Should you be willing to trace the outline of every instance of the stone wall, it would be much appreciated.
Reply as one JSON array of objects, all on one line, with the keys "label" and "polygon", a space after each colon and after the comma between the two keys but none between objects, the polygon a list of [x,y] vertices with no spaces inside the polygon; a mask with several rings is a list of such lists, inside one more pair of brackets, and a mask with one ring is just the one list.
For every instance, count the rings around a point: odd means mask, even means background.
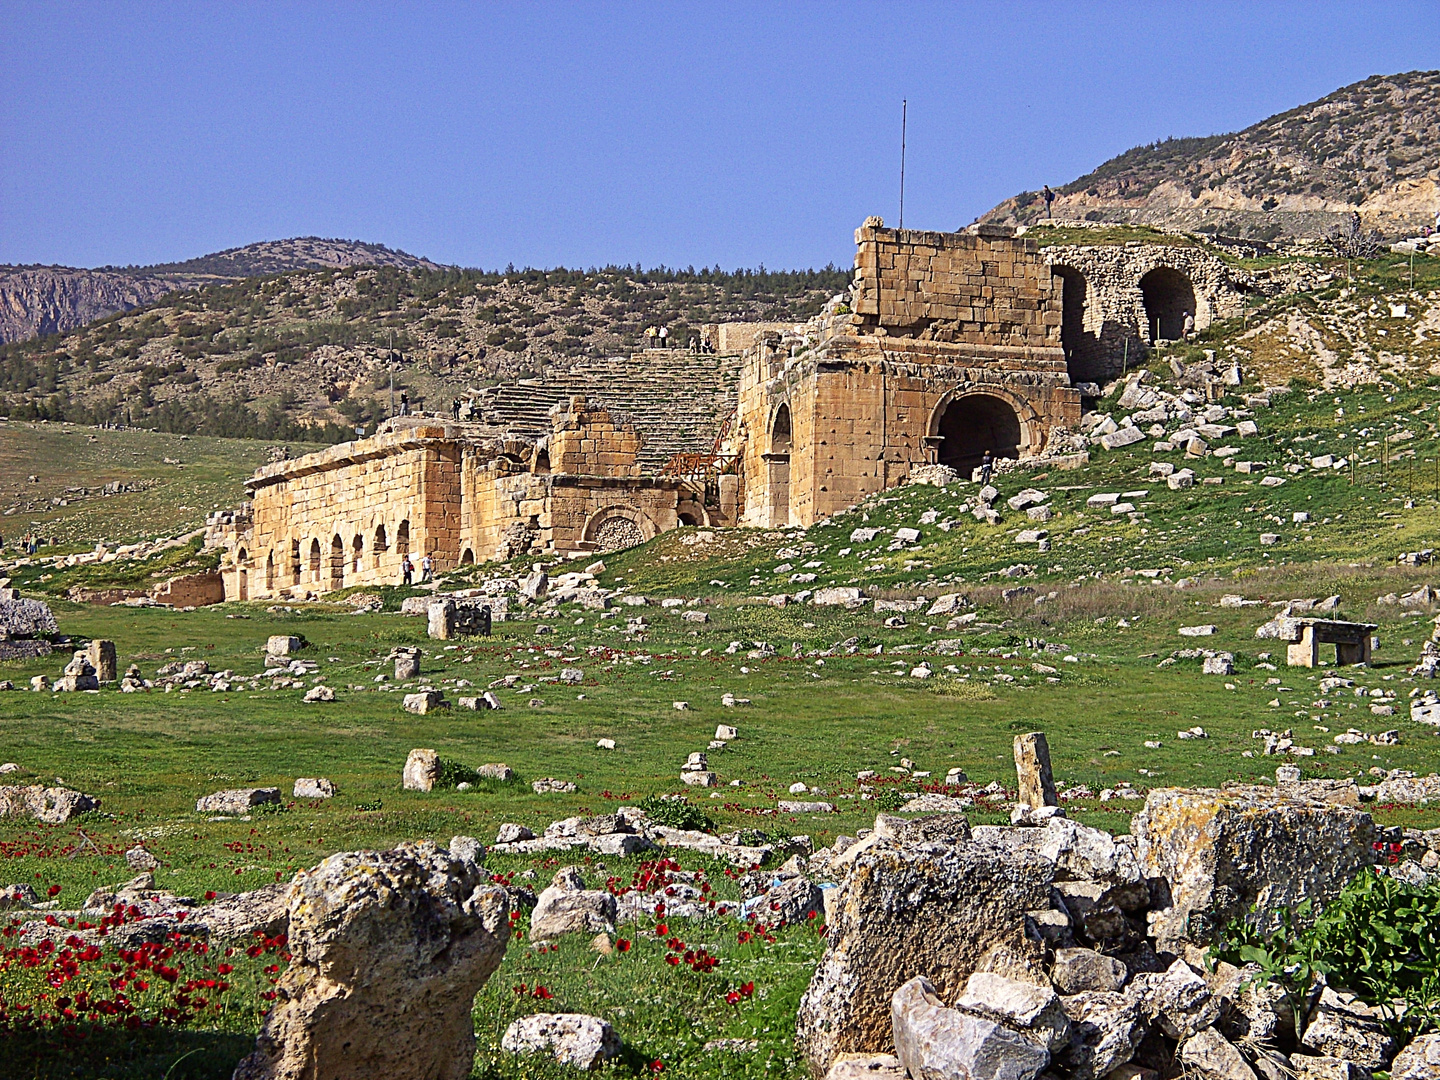
[{"label": "stone wall", "polygon": [[1062,341],[1073,380],[1103,383],[1121,375],[1125,363],[1140,363],[1156,340],[1180,338],[1182,328],[1169,313],[1157,323],[1158,307],[1191,314],[1195,332],[1206,330],[1213,321],[1242,315],[1247,296],[1257,289],[1253,276],[1202,247],[1133,243],[1119,245],[1060,245],[1044,248],[1043,256],[1063,283]]},{"label": "stone wall", "polygon": [[636,428],[578,396],[551,411],[551,432],[539,440],[524,439],[478,424],[441,424],[423,421],[395,422],[374,436],[261,469],[248,483],[252,496],[251,512],[212,522],[212,541],[228,549],[223,569],[226,599],[256,599],[324,592],[344,587],[400,583],[402,558],[408,553],[418,582],[423,555],[430,554],[437,574],[459,565],[524,555],[610,550],[635,544],[683,524],[728,524],[734,521],[719,505],[707,506],[706,486],[677,478],[643,476],[638,456],[644,443]]},{"label": "stone wall", "polygon": [[1030,457],[1045,449],[1053,430],[1079,424],[1081,396],[1070,384],[1060,343],[1061,295],[1034,244],[995,227],[958,235],[888,230],[870,220],[857,233],[856,275],[849,312],[834,306],[791,336],[765,335],[743,359],[739,397],[745,524],[764,526],[812,523],[906,480],[913,467],[943,461],[967,473],[986,448],[999,456]]},{"label": "stone wall", "polygon": [[861,332],[965,343],[1022,347],[1052,347],[1060,345],[1061,312],[1049,265],[1039,253],[1035,241],[1015,238],[1013,230],[996,227],[978,227],[974,232],[948,233],[885,229],[870,220],[857,231],[852,310],[862,317]]},{"label": "stone wall", "polygon": [[439,424],[391,431],[262,468],[247,484],[252,496],[252,524],[248,535],[235,540],[226,577],[226,599],[248,599],[279,595],[286,591],[323,591],[356,585],[400,582],[402,559],[407,552],[417,568],[427,552],[440,570],[455,565],[459,556],[459,449]]}]

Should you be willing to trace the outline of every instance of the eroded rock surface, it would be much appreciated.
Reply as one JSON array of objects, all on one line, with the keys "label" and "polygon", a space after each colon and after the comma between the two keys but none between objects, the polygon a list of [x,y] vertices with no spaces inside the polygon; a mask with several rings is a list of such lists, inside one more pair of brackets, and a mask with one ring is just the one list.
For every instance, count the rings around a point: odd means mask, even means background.
[{"label": "eroded rock surface", "polygon": [[464,1080],[471,1074],[475,1045],[471,1014],[474,996],[501,961],[509,935],[507,894],[474,865],[426,842],[383,852],[340,853],[297,875],[288,892],[289,943],[294,959],[276,987],[281,996],[265,1020],[254,1052],[238,1065],[234,1080],[354,1080],[358,1077],[383,1077],[387,1080]]}]

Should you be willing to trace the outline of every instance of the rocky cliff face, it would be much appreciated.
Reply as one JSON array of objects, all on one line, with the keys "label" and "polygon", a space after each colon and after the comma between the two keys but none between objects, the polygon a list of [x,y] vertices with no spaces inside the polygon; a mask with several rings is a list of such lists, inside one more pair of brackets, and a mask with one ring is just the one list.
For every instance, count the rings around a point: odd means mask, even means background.
[{"label": "rocky cliff face", "polygon": [[108,315],[135,309],[173,291],[244,278],[306,269],[369,266],[438,269],[437,263],[382,246],[352,241],[308,237],[256,243],[179,263],[145,267],[103,268],[92,270],[55,266],[0,266],[0,344],[51,334],[62,333]]},{"label": "rocky cliff face", "polygon": [[96,271],[63,267],[2,267],[0,271],[0,343],[63,332],[112,313],[134,309],[182,286],[173,279],[162,277],[141,278],[117,271]]},{"label": "rocky cliff face", "polygon": [[[1232,134],[1168,140],[1132,149],[1055,191],[1054,218],[1152,225],[1165,229],[1274,239],[1284,236],[1320,236],[1358,212],[1367,227],[1376,227],[1388,235],[1403,235],[1433,222],[1440,205],[1440,71],[1373,77]],[[979,220],[1005,224],[1029,224],[1047,215],[1042,193],[1030,190],[1001,203]]]}]

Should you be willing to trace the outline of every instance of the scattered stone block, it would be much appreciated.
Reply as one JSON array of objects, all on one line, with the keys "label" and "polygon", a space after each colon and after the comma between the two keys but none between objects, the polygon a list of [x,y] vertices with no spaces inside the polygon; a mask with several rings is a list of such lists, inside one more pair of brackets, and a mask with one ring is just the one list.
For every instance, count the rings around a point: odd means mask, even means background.
[{"label": "scattered stone block", "polygon": [[548,1053],[559,1064],[587,1071],[596,1069],[620,1054],[622,1043],[609,1023],[599,1018],[582,1014],[539,1013],[517,1019],[508,1026],[502,1038],[501,1048],[512,1053]]},{"label": "scattered stone block", "polygon": [[103,639],[93,639],[87,647],[86,654],[98,682],[102,684],[117,681],[117,664],[116,647],[114,641]]},{"label": "scattered stone block", "polygon": [[488,763],[480,765],[475,771],[481,779],[489,779],[504,782],[508,782],[514,779],[514,771],[505,763]]},{"label": "scattered stone block", "polygon": [[[1049,909],[1053,864],[1029,851],[1011,851],[986,843],[913,844],[881,838],[872,841],[853,858],[833,902],[827,902],[828,945],[798,1009],[797,1039],[814,1075],[823,1075],[839,1054],[884,1052],[891,1047],[891,998],[916,969],[926,971],[936,986],[927,992],[942,1000],[958,995],[984,954],[994,946],[1024,947],[1027,911]],[[1039,1048],[1040,1069],[1049,1057]]]},{"label": "scattered stone block", "polygon": [[402,775],[402,785],[405,790],[431,791],[439,780],[441,769],[438,753],[432,749],[412,749],[407,758]]},{"label": "scattered stone block", "polygon": [[577,786],[572,782],[547,777],[538,779],[532,782],[532,790],[537,794],[552,794],[573,793],[578,790]]},{"label": "scattered stone block", "polygon": [[328,778],[296,778],[293,789],[293,797],[299,799],[328,799],[334,797],[336,791],[335,786]]},{"label": "scattered stone block", "polygon": [[1019,785],[1018,803],[1033,808],[1058,806],[1047,739],[1043,732],[1032,732],[1017,736],[1014,741],[1014,757]]},{"label": "scattered stone block", "polygon": [[330,687],[324,684],[320,684],[313,687],[303,696],[302,700],[306,703],[335,702],[336,698],[335,691]]},{"label": "scattered stone block", "polygon": [[1153,935],[1162,946],[1189,940],[1204,944],[1231,918],[1259,918],[1264,930],[1274,930],[1279,911],[1292,910],[1308,898],[1322,905],[1335,897],[1347,882],[1371,864],[1375,827],[1369,815],[1353,808],[1290,800],[1266,788],[1239,787],[1223,790],[1156,789],[1150,793],[1143,810],[1132,819],[1138,858],[1145,877],[1165,877],[1171,884],[1170,906],[1150,915]]},{"label": "scattered stone block", "polygon": [[891,1024],[896,1055],[911,1077],[967,1079],[974,1077],[992,1077],[1007,1080],[1035,1080],[1050,1062],[1050,1055],[1042,1046],[996,1022],[946,1007],[933,985],[922,975],[903,984],[892,997]]},{"label": "scattered stone block", "polygon": [[449,707],[442,692],[438,690],[426,690],[415,693],[405,695],[403,699],[403,708],[408,712],[422,715]]},{"label": "scattered stone block", "polygon": [[250,813],[255,807],[266,804],[278,804],[281,800],[279,787],[263,787],[261,788],[231,789],[222,791],[203,797],[197,801],[196,808],[197,813],[221,815],[242,815]]},{"label": "scattered stone block", "polygon": [[304,639],[294,635],[272,635],[267,639],[265,652],[267,657],[281,658],[290,656],[300,651],[304,645]]}]

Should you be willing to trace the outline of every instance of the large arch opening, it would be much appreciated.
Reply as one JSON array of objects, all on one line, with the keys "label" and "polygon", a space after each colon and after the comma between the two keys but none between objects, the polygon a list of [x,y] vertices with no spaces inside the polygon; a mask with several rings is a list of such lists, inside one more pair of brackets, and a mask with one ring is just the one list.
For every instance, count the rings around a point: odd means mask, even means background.
[{"label": "large arch opening", "polygon": [[1078,365],[1082,359],[1081,355],[1085,332],[1084,321],[1088,287],[1084,275],[1070,267],[1056,265],[1053,269],[1054,275],[1062,280],[1062,313],[1061,340],[1067,363],[1067,368],[1072,379],[1077,378]]},{"label": "large arch opening", "polygon": [[1019,458],[1022,433],[1019,418],[1011,405],[1001,398],[984,394],[973,394],[951,400],[941,418],[936,432],[941,438],[938,459],[940,464],[946,465],[967,478],[980,464],[987,449],[994,458]]},{"label": "large arch opening", "polygon": [[1179,340],[1184,337],[1186,317],[1190,317],[1192,329],[1197,308],[1193,286],[1186,275],[1170,267],[1159,267],[1143,275],[1140,284],[1151,343],[1166,340]]},{"label": "large arch opening", "polygon": [[374,566],[377,570],[382,569],[383,558],[388,549],[387,536],[384,523],[377,525],[372,546]]},{"label": "large arch opening", "polygon": [[322,550],[318,538],[312,538],[309,554],[309,566],[312,583],[319,584],[322,579]]},{"label": "large arch opening", "polygon": [[357,574],[361,572],[363,565],[364,539],[360,534],[356,534],[353,538],[352,546],[353,556],[353,571]]},{"label": "large arch opening", "polygon": [[343,588],[345,567],[345,545],[338,533],[333,536],[331,544],[330,573],[330,588],[335,589]]},{"label": "large arch opening", "polygon": [[767,467],[766,488],[769,524],[773,526],[787,526],[790,522],[789,489],[790,455],[792,444],[792,417],[788,403],[781,403],[773,417],[771,427],[771,453],[763,455]]},{"label": "large arch opening", "polygon": [[772,421],[771,434],[771,452],[778,454],[789,454],[791,449],[792,421],[791,414],[788,403],[782,403],[776,411]]},{"label": "large arch opening", "polygon": [[397,556],[407,556],[410,552],[410,524],[407,518],[398,523],[396,535],[396,550]]},{"label": "large arch opening", "polygon": [[292,539],[290,547],[290,557],[292,581],[292,586],[300,586],[302,579],[301,542],[297,539]]}]

